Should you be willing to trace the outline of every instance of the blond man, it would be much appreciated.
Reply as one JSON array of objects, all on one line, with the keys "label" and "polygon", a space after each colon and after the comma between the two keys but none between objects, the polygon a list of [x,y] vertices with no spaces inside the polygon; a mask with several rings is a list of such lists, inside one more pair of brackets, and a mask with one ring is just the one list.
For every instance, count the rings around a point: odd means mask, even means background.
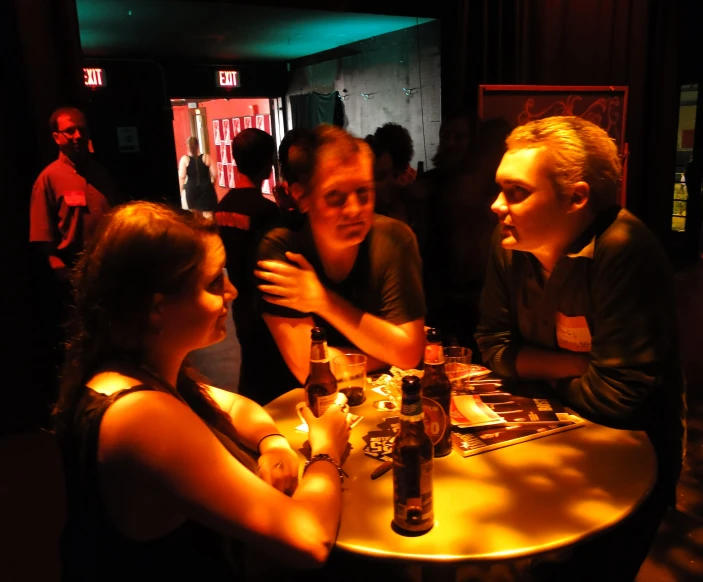
[{"label": "blond man", "polygon": [[667,506],[673,502],[682,460],[685,410],[684,385],[679,359],[672,272],[664,252],[652,233],[633,215],[615,204],[621,173],[621,164],[615,144],[601,128],[578,117],[553,117],[531,122],[515,129],[507,139],[507,149],[495,177],[501,191],[491,208],[500,218],[480,305],[480,321],[476,336],[484,360],[498,375],[511,380],[544,381],[557,397],[587,419],[616,428],[646,431],[658,455],[659,467],[658,481],[644,508],[620,530],[615,542],[588,546],[577,552],[567,578],[573,580],[603,578],[633,580]]}]

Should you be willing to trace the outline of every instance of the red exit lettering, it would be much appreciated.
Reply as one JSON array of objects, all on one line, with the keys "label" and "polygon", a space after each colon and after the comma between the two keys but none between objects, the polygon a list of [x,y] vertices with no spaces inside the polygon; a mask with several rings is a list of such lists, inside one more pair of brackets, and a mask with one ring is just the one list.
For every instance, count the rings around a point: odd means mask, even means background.
[{"label": "red exit lettering", "polygon": [[217,83],[219,87],[239,87],[239,78],[238,71],[234,71],[219,70],[217,73]]},{"label": "red exit lettering", "polygon": [[102,87],[106,85],[105,81],[105,77],[103,69],[99,68],[84,68],[84,82],[86,86],[93,87]]}]

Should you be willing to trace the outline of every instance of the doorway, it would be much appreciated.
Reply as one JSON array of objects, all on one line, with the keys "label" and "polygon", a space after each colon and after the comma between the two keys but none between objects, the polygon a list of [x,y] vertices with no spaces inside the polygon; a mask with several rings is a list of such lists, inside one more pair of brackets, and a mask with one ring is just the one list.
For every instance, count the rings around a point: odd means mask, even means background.
[{"label": "doorway", "polygon": [[[232,142],[238,133],[247,128],[256,128],[265,131],[274,137],[278,149],[284,128],[279,127],[280,117],[277,105],[280,99],[257,98],[217,99],[185,99],[171,99],[173,114],[173,127],[176,150],[175,171],[178,172],[178,167],[182,158],[189,155],[187,140],[192,136],[197,137],[200,145],[200,153],[209,155],[215,177],[214,185],[218,200],[222,199],[230,189],[235,188],[240,177],[232,153]],[[270,176],[262,185],[262,194],[274,202],[273,193],[277,176],[277,164],[273,164]],[[185,197],[181,194],[182,202]]]}]

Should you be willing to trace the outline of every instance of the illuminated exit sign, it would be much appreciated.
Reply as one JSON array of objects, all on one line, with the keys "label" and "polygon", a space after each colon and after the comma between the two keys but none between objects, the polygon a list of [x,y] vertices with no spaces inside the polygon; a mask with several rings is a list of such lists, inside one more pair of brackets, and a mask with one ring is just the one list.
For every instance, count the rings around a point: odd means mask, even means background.
[{"label": "illuminated exit sign", "polygon": [[106,79],[104,70],[100,68],[84,68],[84,84],[89,87],[102,87],[106,86]]},{"label": "illuminated exit sign", "polygon": [[216,73],[216,83],[218,87],[231,88],[240,86],[240,76],[238,71],[234,70],[217,70]]}]

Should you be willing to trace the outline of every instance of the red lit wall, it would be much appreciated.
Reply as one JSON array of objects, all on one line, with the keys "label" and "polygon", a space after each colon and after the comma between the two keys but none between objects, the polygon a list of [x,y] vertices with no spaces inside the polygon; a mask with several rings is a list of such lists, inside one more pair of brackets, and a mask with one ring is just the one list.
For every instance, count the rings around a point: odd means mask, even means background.
[{"label": "red lit wall", "polygon": [[[204,111],[208,126],[209,145],[208,152],[214,161],[216,157],[216,150],[212,128],[212,120],[216,119],[240,117],[261,114],[266,115],[270,113],[269,99],[243,99],[219,99],[204,101],[198,101],[198,107]],[[186,141],[191,134],[188,108],[187,104],[173,106],[173,125],[176,150],[176,172],[180,158],[187,153]],[[215,188],[220,200],[229,189],[220,187],[216,182]]]}]

